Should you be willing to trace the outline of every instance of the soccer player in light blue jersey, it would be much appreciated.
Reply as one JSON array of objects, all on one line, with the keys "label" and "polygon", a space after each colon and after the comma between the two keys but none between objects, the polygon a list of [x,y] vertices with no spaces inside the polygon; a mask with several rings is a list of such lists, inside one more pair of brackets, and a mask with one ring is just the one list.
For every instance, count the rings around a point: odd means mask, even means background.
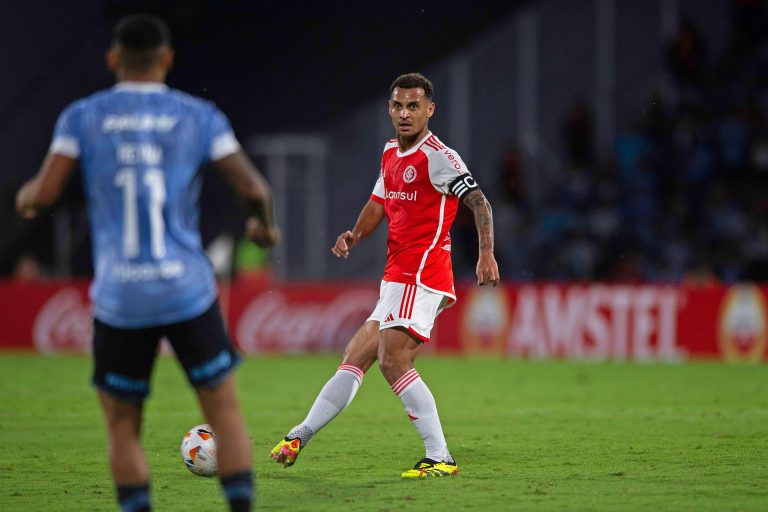
[{"label": "soccer player in light blue jersey", "polygon": [[199,398],[202,410],[217,436],[219,476],[231,510],[250,510],[253,493],[250,444],[237,402],[233,372],[240,360],[222,322],[213,269],[202,248],[198,225],[202,167],[210,162],[248,203],[250,212],[245,234],[262,247],[272,246],[280,236],[272,216],[272,195],[268,183],[243,152],[226,117],[214,104],[167,87],[164,82],[173,60],[168,28],[159,18],[136,14],[118,22],[106,60],[117,79],[117,85],[70,104],[59,117],[49,151],[38,174],[20,188],[16,199],[18,212],[31,219],[56,201],[79,160],[82,171],[93,239],[95,276],[90,291],[94,315],[94,381],[104,411],[108,435],[110,468],[123,511],[150,511],[149,471],[140,440],[143,403],[149,393],[149,382],[159,340],[167,336]]}]

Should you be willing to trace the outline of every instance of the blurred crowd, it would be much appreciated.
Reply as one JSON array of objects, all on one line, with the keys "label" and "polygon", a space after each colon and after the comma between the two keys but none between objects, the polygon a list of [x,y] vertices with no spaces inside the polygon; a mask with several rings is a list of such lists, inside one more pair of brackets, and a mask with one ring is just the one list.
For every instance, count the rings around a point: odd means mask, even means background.
[{"label": "blurred crowd", "polygon": [[[768,30],[760,2],[737,2],[727,46],[713,51],[695,25],[685,21],[667,48],[666,63],[671,85],[667,91],[652,92],[647,107],[631,132],[617,136],[610,159],[596,154],[592,113],[588,106],[576,103],[565,117],[562,127],[563,156],[558,169],[535,169],[543,178],[543,193],[535,197],[526,185],[525,156],[512,147],[503,156],[498,167],[501,193],[494,203],[498,254],[503,277],[514,280],[601,280],[619,282],[697,282],[749,280],[768,280],[768,125],[764,119],[768,103]],[[460,226],[466,226],[472,219],[460,219]]]}]

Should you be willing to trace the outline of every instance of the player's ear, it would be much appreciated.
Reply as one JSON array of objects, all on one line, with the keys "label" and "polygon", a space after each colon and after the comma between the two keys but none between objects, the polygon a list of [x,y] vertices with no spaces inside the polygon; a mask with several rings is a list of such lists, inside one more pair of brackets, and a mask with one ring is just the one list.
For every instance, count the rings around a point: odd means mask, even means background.
[{"label": "player's ear", "polygon": [[164,48],[161,53],[160,58],[160,63],[163,69],[167,71],[173,67],[173,62],[175,54],[172,48]]},{"label": "player's ear", "polygon": [[120,64],[120,56],[119,51],[115,47],[111,47],[105,54],[105,60],[107,69],[112,73],[116,73],[118,68]]},{"label": "player's ear", "polygon": [[432,117],[434,113],[435,109],[435,104],[434,102],[430,102],[427,113],[427,117]]}]

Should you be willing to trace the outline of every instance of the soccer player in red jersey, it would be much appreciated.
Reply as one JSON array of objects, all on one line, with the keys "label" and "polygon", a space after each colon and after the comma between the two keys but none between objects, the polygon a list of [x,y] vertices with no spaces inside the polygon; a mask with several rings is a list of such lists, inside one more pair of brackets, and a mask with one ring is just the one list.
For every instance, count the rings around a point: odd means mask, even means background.
[{"label": "soccer player in red jersey", "polygon": [[428,121],[435,111],[432,83],[421,74],[412,73],[399,76],[390,87],[389,112],[397,137],[386,143],[382,157],[380,175],[369,200],[362,210],[353,228],[339,235],[331,251],[336,257],[347,258],[353,248],[376,229],[386,216],[389,225],[387,262],[380,288],[380,297],[372,314],[351,339],[337,372],[324,386],[305,419],[290,431],[269,455],[285,467],[293,466],[300,451],[314,435],[348,405],[356,394],[365,373],[377,359],[383,375],[403,404],[408,416],[424,441],[426,455],[415,466],[402,474],[404,478],[455,475],[458,469],[445,440],[433,396],[413,365],[420,346],[428,341],[436,316],[456,301],[450,255],[451,243],[449,231],[460,201],[472,210],[479,238],[479,256],[476,268],[477,281],[480,286],[499,283],[499,269],[493,253],[494,239],[491,207],[461,158],[428,130]]}]

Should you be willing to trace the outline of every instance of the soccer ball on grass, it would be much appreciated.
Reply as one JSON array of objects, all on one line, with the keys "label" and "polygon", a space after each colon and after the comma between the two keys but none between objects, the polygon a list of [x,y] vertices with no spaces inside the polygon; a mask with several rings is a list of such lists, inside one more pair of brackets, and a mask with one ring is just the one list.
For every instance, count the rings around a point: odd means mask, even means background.
[{"label": "soccer ball on grass", "polygon": [[187,468],[193,473],[198,476],[211,477],[217,475],[218,469],[217,462],[215,434],[209,424],[201,424],[189,430],[185,435],[182,441],[180,450],[182,458]]}]

